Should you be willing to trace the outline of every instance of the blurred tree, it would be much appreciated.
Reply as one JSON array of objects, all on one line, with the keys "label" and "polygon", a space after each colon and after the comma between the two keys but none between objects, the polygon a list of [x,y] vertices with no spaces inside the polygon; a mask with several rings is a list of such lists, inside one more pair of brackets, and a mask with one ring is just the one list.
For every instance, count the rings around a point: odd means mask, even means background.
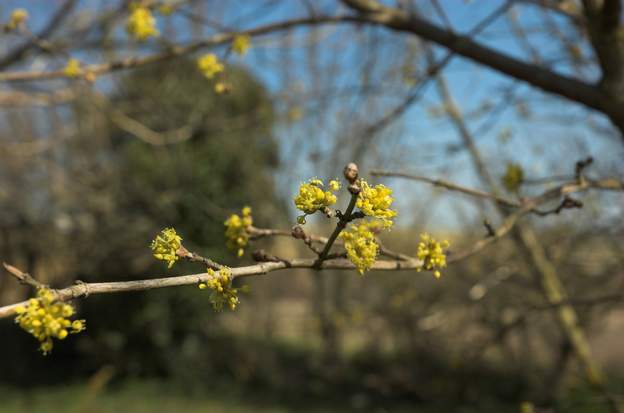
[{"label": "blurred tree", "polygon": [[[222,262],[227,262],[235,256],[224,249],[223,222],[228,214],[247,204],[255,206],[254,216],[266,223],[274,223],[282,204],[276,200],[271,172],[278,164],[276,143],[271,135],[273,116],[272,103],[262,86],[244,70],[230,69],[227,81],[235,86],[229,94],[217,96],[212,84],[193,69],[193,62],[177,61],[148,67],[120,78],[109,103],[101,96],[86,96],[73,105],[73,116],[80,127],[79,135],[59,152],[66,177],[75,184],[50,197],[48,206],[52,220],[68,222],[62,225],[73,244],[73,267],[65,259],[63,277],[49,277],[60,283],[77,278],[86,281],[142,278],[147,273],[164,273],[165,269],[151,258],[148,242],[163,226],[174,226],[180,230],[188,246]],[[218,327],[206,295],[186,289],[128,296],[103,297],[84,304],[84,316],[101,327],[76,342],[80,352],[90,353],[96,363],[112,363],[122,370],[138,373],[166,373],[180,364],[180,357],[188,357],[191,347],[191,359],[206,354],[198,345],[205,330],[200,327],[208,315],[212,332]],[[41,244],[40,254],[47,261],[56,255],[56,261],[64,261],[61,254],[67,242]],[[128,133],[137,125],[163,141],[146,142]],[[173,143],[166,140],[170,130],[178,130]],[[23,371],[23,365],[16,365],[6,377]],[[123,117],[115,108],[125,108]],[[28,234],[28,223],[20,228]],[[32,351],[32,346],[25,345],[25,351]]]}]

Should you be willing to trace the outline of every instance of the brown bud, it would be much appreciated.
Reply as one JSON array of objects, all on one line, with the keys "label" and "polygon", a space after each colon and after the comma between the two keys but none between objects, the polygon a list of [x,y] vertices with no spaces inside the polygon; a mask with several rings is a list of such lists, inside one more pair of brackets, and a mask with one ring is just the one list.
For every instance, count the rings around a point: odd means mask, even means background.
[{"label": "brown bud", "polygon": [[355,183],[350,184],[347,189],[351,194],[356,195],[360,193],[361,191],[361,189],[357,182],[353,182]]},{"label": "brown bud", "polygon": [[344,176],[347,181],[351,184],[355,183],[358,177],[358,168],[356,164],[352,162],[345,166],[345,167],[343,171]]},{"label": "brown bud", "polygon": [[291,231],[291,235],[296,239],[304,239],[307,237],[303,228],[301,225],[296,225],[292,227]]}]

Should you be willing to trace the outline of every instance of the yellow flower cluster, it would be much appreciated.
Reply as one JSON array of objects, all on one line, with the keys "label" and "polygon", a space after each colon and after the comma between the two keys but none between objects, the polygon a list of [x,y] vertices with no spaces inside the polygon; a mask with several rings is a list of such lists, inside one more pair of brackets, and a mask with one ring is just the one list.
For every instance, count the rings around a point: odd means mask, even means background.
[{"label": "yellow flower cluster", "polygon": [[339,236],[344,241],[344,245],[349,259],[356,267],[361,276],[367,270],[371,268],[375,262],[378,252],[378,245],[375,239],[375,236],[371,226],[375,225],[374,222],[363,222],[359,225],[351,224],[348,230],[341,232]]},{"label": "yellow flower cluster", "polygon": [[130,6],[131,12],[127,22],[126,29],[129,34],[139,41],[143,41],[151,37],[155,37],[159,35],[159,32],[156,27],[156,21],[149,8],[146,7],[139,4],[133,4]]},{"label": "yellow flower cluster", "polygon": [[210,79],[214,78],[217,74],[224,71],[224,66],[219,60],[217,56],[211,53],[201,56],[197,61],[197,65],[202,74],[207,78]]},{"label": "yellow flower cluster", "polygon": [[441,276],[439,269],[446,267],[446,255],[444,249],[448,248],[450,244],[447,240],[440,242],[437,241],[427,233],[420,234],[421,239],[418,245],[417,258],[423,261],[423,266],[417,270],[420,271],[423,269],[428,270],[433,270],[436,278]]},{"label": "yellow flower cluster", "polygon": [[237,256],[242,256],[244,252],[244,248],[247,244],[249,240],[249,234],[248,229],[253,223],[253,219],[251,215],[251,208],[247,206],[242,209],[241,213],[242,217],[236,214],[232,214],[224,223],[226,229],[225,234],[227,247],[232,250],[237,250]]},{"label": "yellow flower cluster", "polygon": [[250,36],[246,34],[242,34],[235,36],[232,42],[232,46],[231,47],[233,52],[237,54],[242,56],[246,54],[251,45]]},{"label": "yellow flower cluster", "polygon": [[70,58],[67,63],[63,70],[64,75],[68,77],[77,77],[81,75],[82,74],[82,70],[80,62],[76,59],[74,58]]},{"label": "yellow flower cluster", "polygon": [[171,228],[166,228],[161,231],[152,242],[150,246],[153,252],[153,256],[157,259],[165,261],[168,263],[168,268],[171,268],[179,258],[177,252],[181,245],[182,238],[176,233],[175,229]]},{"label": "yellow flower cluster", "polygon": [[9,31],[13,31],[17,29],[20,25],[24,24],[29,17],[29,14],[27,10],[19,8],[12,11],[9,21],[5,24],[5,30]]},{"label": "yellow flower cluster", "polygon": [[501,179],[504,186],[509,192],[517,192],[524,179],[524,172],[521,166],[515,163],[508,163],[505,174]]},{"label": "yellow flower cluster", "polygon": [[217,272],[210,268],[207,271],[211,277],[207,282],[198,284],[199,289],[204,289],[208,288],[212,290],[210,301],[215,311],[222,311],[223,307],[227,305],[232,310],[234,311],[239,302],[238,293],[238,289],[232,287],[232,276],[231,269],[227,267],[223,267]]},{"label": "yellow flower cluster", "polygon": [[39,288],[37,292],[37,298],[31,298],[26,306],[18,306],[16,309],[17,314],[15,321],[23,329],[36,338],[40,343],[40,349],[44,355],[49,353],[53,347],[53,337],[62,340],[66,338],[69,333],[77,333],[85,329],[85,320],[78,320],[70,321],[69,318],[76,312],[71,305],[60,302],[56,302],[55,294],[49,289],[45,288]]},{"label": "yellow flower cluster", "polygon": [[392,226],[392,218],[396,216],[396,211],[389,209],[394,200],[391,189],[381,184],[371,187],[365,180],[360,180],[361,190],[356,205],[365,215],[382,219],[386,228]]},{"label": "yellow flower cluster", "polygon": [[319,210],[324,211],[331,205],[335,203],[337,199],[333,192],[338,190],[340,187],[340,183],[336,180],[331,180],[328,185],[330,190],[324,192],[323,188],[324,185],[321,179],[313,178],[306,183],[302,183],[299,188],[299,193],[294,199],[295,206],[300,210],[306,214],[298,217],[298,221],[301,225],[305,223],[305,215],[312,214]]}]

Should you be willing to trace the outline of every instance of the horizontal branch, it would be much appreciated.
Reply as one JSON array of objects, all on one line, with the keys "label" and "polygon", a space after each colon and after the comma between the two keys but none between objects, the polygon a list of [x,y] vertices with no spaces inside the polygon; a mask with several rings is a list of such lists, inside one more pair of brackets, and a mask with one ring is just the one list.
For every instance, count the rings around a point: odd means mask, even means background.
[{"label": "horizontal branch", "polygon": [[[205,272],[195,274],[169,277],[117,282],[85,283],[80,283],[55,291],[59,300],[68,301],[77,298],[85,298],[90,295],[140,291],[179,286],[194,285],[210,280],[213,276]],[[265,262],[249,266],[233,268],[231,270],[233,278],[263,275],[275,271],[293,268],[303,268],[323,270],[352,270],[356,268],[348,259],[334,259],[324,261],[317,266],[317,259],[293,259],[288,261],[272,262]],[[422,261],[416,259],[406,260],[381,260],[374,263],[370,270],[392,271],[401,270],[413,270],[422,267]],[[0,307],[0,318],[5,318],[14,315],[17,307],[27,305],[28,300],[17,303]]]},{"label": "horizontal branch", "polygon": [[[99,75],[120,70],[134,68],[154,63],[165,61],[172,58],[191,54],[201,49],[230,43],[238,33],[219,33],[212,36],[185,46],[175,46],[163,52],[140,57],[129,57],[111,62],[83,66],[83,72]],[[359,16],[322,16],[294,19],[267,25],[241,32],[252,36],[256,36],[303,26],[322,24],[332,24],[346,22],[360,22]],[[67,77],[63,69],[54,71],[25,71],[0,73],[0,82],[29,81],[54,79]]]}]

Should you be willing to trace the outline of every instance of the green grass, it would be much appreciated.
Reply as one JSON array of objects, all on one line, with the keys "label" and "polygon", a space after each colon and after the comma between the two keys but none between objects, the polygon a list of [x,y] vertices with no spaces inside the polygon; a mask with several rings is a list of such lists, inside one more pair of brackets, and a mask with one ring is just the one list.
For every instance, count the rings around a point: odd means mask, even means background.
[{"label": "green grass", "polygon": [[[411,406],[371,407],[364,404],[362,399],[347,399],[342,405],[328,404],[322,400],[302,402],[302,406],[284,405],[277,400],[257,395],[248,396],[235,389],[224,387],[220,389],[213,389],[207,384],[205,392],[188,394],[178,387],[170,386],[162,382],[151,381],[143,382],[134,381],[113,385],[106,389],[99,391],[92,386],[76,384],[21,390],[14,388],[0,387],[0,413],[121,413],[125,412],[140,413],[158,413],[162,412],[187,413],[241,413],[245,412],[264,413],[285,413],[289,412],[304,413],[358,412],[435,413],[449,410],[437,408],[417,406]],[[467,413],[483,412],[481,409],[457,409],[456,412]],[[516,411],[516,409],[510,410],[493,409],[488,411],[501,413]]]}]

